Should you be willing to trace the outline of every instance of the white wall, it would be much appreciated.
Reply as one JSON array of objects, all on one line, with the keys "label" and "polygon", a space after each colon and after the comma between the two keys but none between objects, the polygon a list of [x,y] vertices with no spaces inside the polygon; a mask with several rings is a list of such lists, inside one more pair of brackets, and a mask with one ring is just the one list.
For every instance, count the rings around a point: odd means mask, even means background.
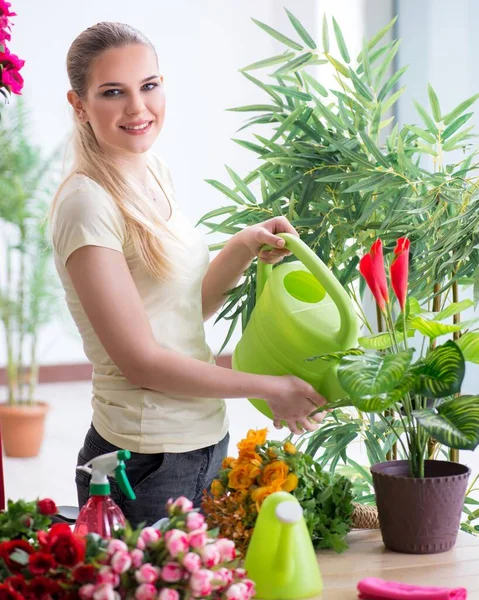
[{"label": "white wall", "polygon": [[[23,73],[25,80],[24,97],[32,109],[32,138],[48,152],[65,140],[70,130],[71,119],[66,97],[68,83],[65,68],[65,58],[70,42],[85,28],[102,20],[115,20],[129,23],[143,31],[156,46],[165,78],[168,106],[165,126],[155,148],[172,167],[179,203],[194,223],[201,215],[223,203],[223,196],[204,182],[205,177],[227,181],[224,163],[229,165],[242,175],[255,167],[255,156],[229,140],[244,120],[244,115],[224,111],[228,107],[263,101],[263,93],[237,72],[240,67],[284,50],[280,45],[251,22],[251,16],[295,36],[282,6],[287,6],[320,40],[322,11],[335,15],[354,54],[361,48],[363,1],[275,0],[201,0],[150,1],[102,0],[85,0],[79,5],[58,0],[25,0],[15,4],[16,17],[11,49],[26,61]],[[55,324],[44,330],[40,344],[40,355],[43,364],[79,362],[85,360],[81,344],[74,325],[64,310]],[[214,326],[211,320],[207,325],[208,340],[214,351],[218,351],[227,330],[227,322]],[[5,363],[5,350],[0,343],[0,365]],[[209,241],[219,241],[222,236],[208,236]]]}]

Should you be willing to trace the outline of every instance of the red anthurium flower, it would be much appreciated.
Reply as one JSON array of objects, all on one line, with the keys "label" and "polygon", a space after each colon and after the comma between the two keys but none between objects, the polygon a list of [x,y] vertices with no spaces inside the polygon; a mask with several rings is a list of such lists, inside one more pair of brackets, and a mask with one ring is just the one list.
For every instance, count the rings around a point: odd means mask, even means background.
[{"label": "red anthurium flower", "polygon": [[386,304],[389,300],[388,289],[382,247],[382,243],[379,238],[373,244],[369,253],[362,257],[359,264],[359,269],[372,293],[381,311],[384,311]]},{"label": "red anthurium flower", "polygon": [[408,282],[409,251],[410,245],[410,241],[405,238],[398,238],[395,250],[394,249],[395,256],[391,265],[390,269],[391,283],[396,296],[400,304],[402,310],[404,310],[406,301]]}]

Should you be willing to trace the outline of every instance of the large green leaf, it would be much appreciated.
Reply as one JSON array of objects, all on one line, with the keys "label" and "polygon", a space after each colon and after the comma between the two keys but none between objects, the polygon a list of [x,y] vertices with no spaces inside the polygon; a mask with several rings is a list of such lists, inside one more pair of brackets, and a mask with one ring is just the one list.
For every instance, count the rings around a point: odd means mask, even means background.
[{"label": "large green leaf", "polygon": [[347,356],[342,359],[338,368],[338,378],[344,390],[353,398],[360,398],[366,396],[375,396],[392,391],[400,382],[404,376],[411,362],[413,349],[407,351],[383,356],[372,354],[367,354],[359,356]]},{"label": "large green leaf", "polygon": [[461,336],[455,343],[460,347],[466,361],[474,363],[479,364],[479,332],[468,332]]},{"label": "large green leaf", "polygon": [[441,323],[435,320],[430,320],[418,315],[416,315],[408,320],[408,326],[426,336],[433,339],[443,335],[461,330],[464,326],[464,324],[447,324]]},{"label": "large green leaf", "polygon": [[[394,340],[390,333],[382,333],[374,335],[359,337],[358,342],[363,348],[371,350],[382,350],[390,348],[394,345]],[[398,331],[396,334],[396,340],[400,343],[404,343],[405,339],[403,332]],[[409,330],[407,336],[408,338],[412,338],[415,334],[414,330]]]},{"label": "large green leaf", "polygon": [[411,370],[416,378],[415,386],[417,393],[428,397],[437,398],[443,398],[460,392],[461,386],[465,373],[465,364],[464,357],[461,350],[455,342],[449,341],[444,344],[436,348],[427,354],[424,360],[414,365]]},{"label": "large green leaf", "polygon": [[461,396],[442,404],[436,409],[429,409],[414,411],[413,414],[418,421],[434,439],[450,448],[473,450],[479,445],[479,396]]},{"label": "large green leaf", "polygon": [[435,315],[434,320],[440,321],[451,317],[465,310],[474,306],[474,302],[470,299],[466,299],[459,302],[453,302],[443,310],[439,312]]},{"label": "large green leaf", "polygon": [[365,395],[357,398],[352,397],[351,402],[357,409],[363,412],[370,413],[382,412],[387,409],[392,407],[402,399],[405,394],[410,390],[410,380],[405,376],[400,382],[398,386],[389,392]]}]

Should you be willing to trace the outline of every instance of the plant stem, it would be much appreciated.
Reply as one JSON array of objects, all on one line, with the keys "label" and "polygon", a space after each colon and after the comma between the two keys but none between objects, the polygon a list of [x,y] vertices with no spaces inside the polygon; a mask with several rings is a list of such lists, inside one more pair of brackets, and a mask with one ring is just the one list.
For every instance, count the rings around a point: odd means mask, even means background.
[{"label": "plant stem", "polygon": [[13,333],[14,327],[13,320],[14,316],[12,308],[13,304],[11,291],[12,279],[11,252],[11,246],[8,244],[6,251],[6,304],[7,302],[5,320],[7,355],[7,372],[8,394],[8,403],[13,406],[16,402],[16,394],[17,370],[14,355]]},{"label": "plant stem", "polygon": [[17,353],[18,377],[18,395],[20,402],[23,398],[25,371],[23,357],[25,330],[25,229],[23,225],[20,229],[19,251],[20,253],[20,269],[17,293],[19,310],[18,308],[18,333],[19,335]]},{"label": "plant stem", "polygon": [[[449,460],[453,462],[459,462],[459,450],[454,448],[449,448]],[[457,280],[453,280],[452,286],[453,302],[459,302],[459,293]],[[460,313],[458,313],[453,316],[453,320],[454,324],[460,323]],[[461,331],[457,331],[453,333],[453,338],[455,341],[459,339],[461,335]],[[455,268],[453,271],[453,277],[457,273]]]}]

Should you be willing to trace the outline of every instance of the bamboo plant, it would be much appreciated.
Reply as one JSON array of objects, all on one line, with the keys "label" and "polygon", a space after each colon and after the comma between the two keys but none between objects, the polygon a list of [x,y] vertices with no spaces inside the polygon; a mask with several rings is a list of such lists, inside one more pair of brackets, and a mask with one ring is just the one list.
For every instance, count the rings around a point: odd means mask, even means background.
[{"label": "bamboo plant", "polygon": [[52,320],[57,304],[58,292],[52,270],[51,250],[47,240],[45,218],[52,193],[58,152],[54,152],[50,157],[44,158],[40,150],[31,144],[27,130],[27,112],[22,102],[18,101],[10,109],[3,108],[0,123],[0,145],[2,149],[2,160],[0,164],[0,255],[1,259],[0,278],[0,322],[3,326],[3,334],[6,353],[7,400],[12,406],[21,403],[33,404],[38,376],[38,335],[42,327]]}]

